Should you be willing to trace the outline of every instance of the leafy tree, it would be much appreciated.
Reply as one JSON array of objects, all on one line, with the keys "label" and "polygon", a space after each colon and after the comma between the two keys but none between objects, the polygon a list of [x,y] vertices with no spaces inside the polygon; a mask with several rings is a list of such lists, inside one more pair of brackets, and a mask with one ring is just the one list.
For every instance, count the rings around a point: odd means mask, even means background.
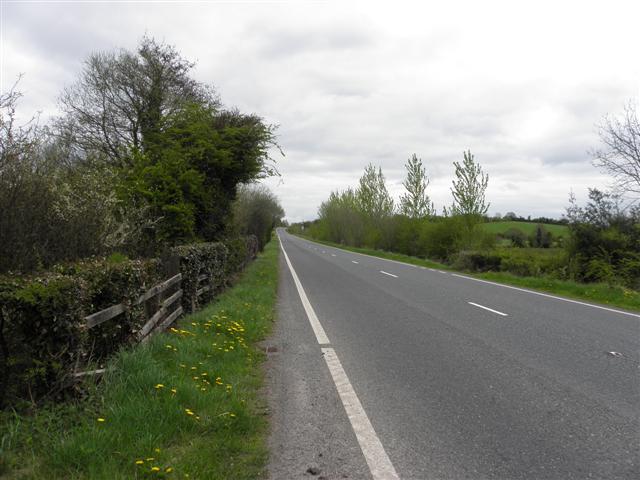
[{"label": "leafy tree", "polygon": [[153,144],[164,127],[164,120],[183,108],[186,104],[196,103],[219,106],[213,90],[191,79],[189,74],[194,64],[182,58],[175,48],[145,36],[134,53],[123,49],[119,51],[94,53],[85,61],[83,70],[77,82],[65,89],[60,98],[60,106],[65,115],[59,123],[60,132],[69,136],[84,151],[100,151],[119,165],[126,160],[131,149],[143,151]]},{"label": "leafy tree", "polygon": [[353,189],[349,188],[342,192],[332,192],[327,200],[321,204],[318,212],[320,221],[316,229],[320,234],[323,239],[350,245],[359,246],[363,244],[365,228],[365,217],[359,207],[356,193]]},{"label": "leafy tree", "polygon": [[365,169],[364,175],[360,178],[358,188],[355,193],[355,199],[360,210],[370,219],[376,221],[392,215],[394,211],[394,202],[387,190],[384,177],[381,168],[376,169],[373,165],[369,164]]},{"label": "leafy tree", "polygon": [[273,228],[281,224],[284,215],[284,211],[275,195],[264,185],[255,184],[253,185],[242,185],[238,192],[238,195],[233,205],[233,223],[236,231],[243,235],[254,234],[258,239],[260,247],[262,250],[266,243],[270,240]]},{"label": "leafy tree", "polygon": [[454,162],[456,179],[452,183],[453,185],[451,189],[454,201],[451,209],[452,215],[462,215],[469,218],[478,217],[486,214],[490,204],[485,203],[485,193],[488,183],[489,178],[487,174],[483,173],[481,166],[474,161],[474,157],[469,150],[464,155],[463,163]]},{"label": "leafy tree", "polygon": [[400,209],[403,214],[411,218],[422,218],[435,215],[435,209],[433,204],[426,192],[426,189],[429,184],[429,179],[420,159],[414,153],[406,163],[407,175],[403,185],[408,192],[401,196],[400,203],[401,201]]}]

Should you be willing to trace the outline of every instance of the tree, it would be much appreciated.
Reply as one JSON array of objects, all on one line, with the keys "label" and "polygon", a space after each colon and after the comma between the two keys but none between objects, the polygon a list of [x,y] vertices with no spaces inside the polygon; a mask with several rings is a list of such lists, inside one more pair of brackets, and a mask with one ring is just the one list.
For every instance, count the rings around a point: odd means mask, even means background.
[{"label": "tree", "polygon": [[355,195],[357,204],[359,208],[366,216],[375,221],[391,216],[394,210],[394,202],[387,190],[385,182],[385,178],[380,167],[377,170],[373,165],[369,164],[365,169],[363,176],[359,179],[359,185]]},{"label": "tree", "polygon": [[261,251],[271,237],[272,230],[281,223],[284,216],[284,211],[275,195],[264,185],[255,184],[253,185],[243,185],[239,188],[238,195],[233,205],[233,224],[237,232],[243,235],[255,235],[258,239]]},{"label": "tree", "polygon": [[607,115],[598,127],[598,132],[604,148],[596,149],[591,151],[594,165],[602,169],[613,177],[620,192],[630,194],[640,199],[640,125],[635,104],[631,100],[624,108],[624,112],[621,118],[613,118]]},{"label": "tree", "polygon": [[267,124],[258,116],[244,114],[234,109],[223,109],[213,90],[189,77],[194,64],[184,59],[173,47],[144,36],[135,52],[125,51],[96,53],[90,56],[78,81],[64,91],[60,101],[65,115],[58,123],[58,136],[81,152],[80,159],[99,151],[119,172],[122,183],[118,189],[120,198],[127,203],[141,206],[147,214],[146,243],[153,245],[199,240],[214,241],[223,235],[231,216],[231,206],[239,184],[278,174],[274,161],[268,153],[277,146],[274,126]]},{"label": "tree", "polygon": [[475,217],[479,217],[486,214],[490,204],[485,204],[485,193],[488,183],[489,178],[487,174],[483,173],[481,166],[474,161],[474,157],[470,151],[464,152],[464,160],[462,164],[454,161],[456,180],[452,181],[453,185],[451,189],[454,201],[451,209],[452,215],[462,215],[469,218]]},{"label": "tree", "polygon": [[535,248],[549,248],[552,243],[552,233],[547,230],[542,224],[537,224],[529,239],[530,245]]},{"label": "tree", "polygon": [[60,105],[65,116],[59,123],[60,133],[72,137],[80,148],[86,151],[97,150],[105,154],[114,162],[121,163],[131,149],[145,151],[155,140],[164,127],[164,120],[192,102],[218,107],[219,103],[212,89],[190,78],[189,74],[194,64],[182,58],[174,47],[144,36],[136,52],[126,51],[93,53],[85,62],[84,68],[77,82],[64,90],[60,98]]},{"label": "tree", "polygon": [[435,209],[432,202],[426,192],[426,189],[429,184],[429,179],[423,166],[421,159],[417,158],[416,154],[413,154],[406,164],[407,176],[403,184],[408,193],[401,196],[400,203],[400,209],[403,214],[411,218],[422,218],[435,215]]},{"label": "tree", "polygon": [[362,245],[364,234],[364,215],[360,209],[357,202],[356,193],[351,187],[343,191],[331,192],[329,198],[320,205],[319,212],[319,232],[324,239],[333,241],[339,243],[357,246]]}]

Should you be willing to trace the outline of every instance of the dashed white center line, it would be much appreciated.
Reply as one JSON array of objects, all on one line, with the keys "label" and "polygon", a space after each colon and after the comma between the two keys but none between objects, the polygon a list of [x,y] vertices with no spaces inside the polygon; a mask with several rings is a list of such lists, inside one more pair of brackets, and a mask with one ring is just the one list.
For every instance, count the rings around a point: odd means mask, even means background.
[{"label": "dashed white center line", "polygon": [[398,278],[398,276],[381,270],[380,273],[396,278]]},{"label": "dashed white center line", "polygon": [[336,257],[336,255],[335,254],[331,254],[332,257]]},{"label": "dashed white center line", "polygon": [[352,263],[356,264],[360,263],[354,260],[352,260]]},{"label": "dashed white center line", "polygon": [[508,314],[489,308],[473,302],[468,302],[469,304],[488,311],[495,313],[502,316],[508,316]]}]

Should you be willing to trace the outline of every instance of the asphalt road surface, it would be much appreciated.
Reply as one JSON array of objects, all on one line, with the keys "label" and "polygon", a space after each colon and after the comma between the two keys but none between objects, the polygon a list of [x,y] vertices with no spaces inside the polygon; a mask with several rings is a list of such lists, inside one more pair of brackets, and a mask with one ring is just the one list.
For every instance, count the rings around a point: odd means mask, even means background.
[{"label": "asphalt road surface", "polygon": [[[640,478],[640,314],[611,308],[595,306],[471,279],[462,275],[403,264],[331,248],[278,231],[283,248],[277,324],[268,368],[269,396],[273,419],[271,478],[480,479],[531,479]],[[307,299],[301,298],[289,262]]]}]

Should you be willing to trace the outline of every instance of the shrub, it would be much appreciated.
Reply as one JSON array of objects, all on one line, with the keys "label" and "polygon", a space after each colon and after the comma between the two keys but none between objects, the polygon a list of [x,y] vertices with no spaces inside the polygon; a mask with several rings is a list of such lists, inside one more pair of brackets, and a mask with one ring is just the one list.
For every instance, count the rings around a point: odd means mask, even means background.
[{"label": "shrub", "polygon": [[3,345],[2,384],[2,400],[20,398],[33,400],[51,393],[57,393],[62,389],[66,374],[83,358],[86,333],[82,320],[87,302],[86,290],[81,279],[58,274],[49,274],[38,278],[28,279],[3,279],[0,284],[0,310],[2,326],[0,333]]},{"label": "shrub", "polygon": [[501,257],[498,255],[493,253],[475,252],[463,251],[465,252],[459,252],[453,259],[453,267],[457,269],[477,272],[496,271],[500,271]]},{"label": "shrub", "polygon": [[511,241],[512,245],[515,247],[521,248],[526,247],[527,237],[523,231],[517,228],[510,228],[502,234],[502,237]]}]

